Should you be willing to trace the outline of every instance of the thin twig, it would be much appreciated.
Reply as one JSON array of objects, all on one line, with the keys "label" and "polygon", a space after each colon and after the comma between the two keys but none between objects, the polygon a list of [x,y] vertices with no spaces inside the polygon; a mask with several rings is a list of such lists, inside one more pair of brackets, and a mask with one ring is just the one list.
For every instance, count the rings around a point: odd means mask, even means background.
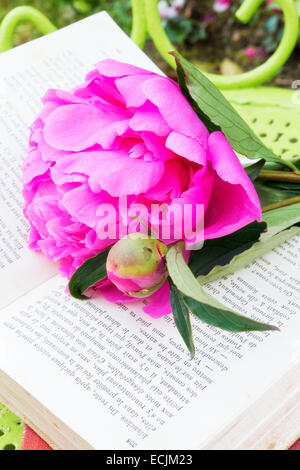
[{"label": "thin twig", "polygon": [[278,171],[274,171],[262,170],[259,174],[257,178],[258,180],[271,181],[291,182],[292,183],[300,183],[300,174],[292,173],[293,172]]},{"label": "thin twig", "polygon": [[282,201],[270,204],[263,207],[262,210],[263,213],[268,211],[282,207],[287,206],[300,202],[300,196],[297,196],[297,197],[286,199]]}]

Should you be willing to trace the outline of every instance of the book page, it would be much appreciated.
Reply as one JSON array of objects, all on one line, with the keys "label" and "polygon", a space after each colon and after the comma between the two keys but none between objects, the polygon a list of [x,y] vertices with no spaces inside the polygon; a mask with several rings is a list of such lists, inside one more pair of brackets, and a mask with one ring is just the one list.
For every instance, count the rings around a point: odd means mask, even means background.
[{"label": "book page", "polygon": [[28,250],[27,243],[29,227],[22,213],[23,203],[21,177],[21,166],[26,154],[30,126],[41,109],[41,99],[49,87],[68,90],[84,81],[85,74],[92,69],[95,63],[107,57],[116,59],[144,67],[160,73],[158,68],[144,54],[119,28],[106,13],[102,12],[49,35],[18,47],[0,55],[0,231],[0,281],[3,291],[0,302],[0,308],[51,277],[58,270],[52,263],[48,262],[41,256]]},{"label": "book page", "polygon": [[[192,324],[196,350],[195,358],[191,360],[170,315],[155,321],[141,311],[141,304],[111,304],[99,297],[89,301],[78,301],[65,294],[65,280],[57,276],[6,309],[1,313],[0,330],[0,368],[43,404],[57,417],[95,448],[100,449],[192,449],[200,447],[241,413],[295,364],[299,363],[300,297],[299,293],[300,267],[300,236],[296,236],[277,249],[240,271],[207,286],[207,290],[226,305],[233,307],[239,312],[261,321],[267,321],[279,327],[281,332],[253,332],[234,334],[209,326],[192,316]],[[41,430],[44,423],[36,423]]]}]

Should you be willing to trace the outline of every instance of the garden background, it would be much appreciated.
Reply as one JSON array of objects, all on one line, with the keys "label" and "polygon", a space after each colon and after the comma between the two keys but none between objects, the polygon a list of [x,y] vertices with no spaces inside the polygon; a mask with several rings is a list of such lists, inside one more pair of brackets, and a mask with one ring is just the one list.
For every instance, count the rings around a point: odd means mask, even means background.
[{"label": "garden background", "polygon": [[[283,19],[281,11],[273,0],[268,0],[255,14],[249,24],[243,25],[234,17],[234,13],[242,2],[241,0],[161,0],[159,4],[160,12],[170,39],[174,42],[184,55],[195,63],[203,70],[226,74],[236,74],[250,69],[264,62],[276,48],[280,40],[283,30]],[[7,12],[16,6],[25,5],[33,6],[39,9],[59,28],[67,25],[99,11],[106,10],[126,33],[130,34],[131,24],[131,0],[0,0],[0,22]],[[272,81],[275,85],[290,88],[292,82],[300,77],[300,39],[296,48],[288,62]],[[18,27],[15,39],[15,45],[25,42],[40,35],[31,24],[24,23]],[[175,74],[165,63],[149,41],[146,47],[146,53],[169,75]],[[299,14],[300,16],[300,0],[295,0]]]}]

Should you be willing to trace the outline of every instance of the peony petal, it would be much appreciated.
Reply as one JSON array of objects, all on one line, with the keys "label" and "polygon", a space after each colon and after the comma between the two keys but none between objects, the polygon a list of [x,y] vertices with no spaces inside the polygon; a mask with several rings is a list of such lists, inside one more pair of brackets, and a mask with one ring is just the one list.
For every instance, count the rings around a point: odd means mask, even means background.
[{"label": "peony petal", "polygon": [[168,135],[171,131],[171,129],[166,122],[162,117],[159,112],[157,108],[150,103],[148,101],[145,105],[136,110],[129,124],[131,129],[137,132],[148,131],[162,137]]},{"label": "peony petal", "polygon": [[157,183],[163,174],[164,166],[162,162],[158,161],[154,161],[148,162],[141,158],[135,159],[129,158],[127,154],[112,152],[99,152],[102,156],[90,177],[89,183],[93,191],[98,191],[102,189],[106,191],[112,196],[119,197],[133,194],[137,195],[146,191]]},{"label": "peony petal", "polygon": [[143,306],[143,311],[149,315],[154,318],[159,318],[172,313],[170,301],[170,291],[168,282],[166,281],[152,296],[147,299],[148,304],[144,308]]},{"label": "peony petal", "polygon": [[60,158],[70,154],[71,152],[56,149],[52,147],[45,142],[43,130],[42,129],[38,129],[33,133],[32,138],[37,142],[38,146],[38,150],[40,151],[42,159],[46,162],[54,162],[60,159]]},{"label": "peony petal", "polygon": [[73,92],[79,97],[89,101],[96,101],[101,99],[111,104],[120,108],[125,108],[125,101],[116,86],[114,79],[105,76],[101,76],[97,70],[95,70],[93,75],[89,74],[87,75],[85,83],[77,87]]},{"label": "peony petal", "polygon": [[[214,175],[207,170],[202,178],[200,186],[192,187],[183,192],[179,197],[172,199],[169,204],[163,205],[152,206],[151,217],[151,227],[154,233],[158,234],[159,238],[167,245],[177,240],[185,239],[189,243],[195,238],[195,243],[199,241],[203,242],[203,215],[207,209],[209,202],[214,180]],[[191,231],[194,231],[197,227],[197,234],[191,238]]]},{"label": "peony petal", "polygon": [[111,244],[111,240],[105,240],[99,239],[96,232],[92,229],[90,230],[89,230],[85,238],[85,244],[88,249],[96,253],[98,253],[104,249]]},{"label": "peony petal", "polygon": [[55,241],[59,244],[65,244],[66,247],[71,247],[75,243],[80,243],[83,232],[81,223],[73,223],[68,219],[63,216],[52,219],[46,224],[49,235],[52,236]]},{"label": "peony petal", "polygon": [[172,204],[180,204],[183,208],[185,204],[191,204],[193,205],[200,204],[204,205],[205,211],[208,206],[210,199],[214,182],[214,178],[212,173],[207,171],[203,176],[200,185],[192,187],[182,193],[181,197],[172,200]]},{"label": "peony petal", "polygon": [[28,245],[30,249],[35,250],[39,252],[41,251],[39,246],[38,243],[41,239],[41,235],[40,234],[36,229],[32,223],[30,221],[30,231],[29,236]]},{"label": "peony petal", "polygon": [[180,90],[177,84],[170,79],[163,77],[156,76],[148,80],[143,85],[143,89],[145,94],[150,101],[158,107],[161,114],[168,124],[175,132],[197,139],[205,149],[207,145],[208,132],[205,126],[196,114]]},{"label": "peony petal", "polygon": [[106,126],[104,126],[99,134],[100,134],[98,137],[98,141],[104,149],[110,149],[112,146],[115,140],[118,136],[121,136],[126,133],[126,132],[129,128],[129,118],[128,120],[118,121],[114,121]]},{"label": "peony petal", "polygon": [[166,148],[165,142],[165,138],[162,138],[155,134],[151,132],[149,132],[143,131],[142,133],[141,131],[141,136],[146,146],[156,159],[163,161],[168,161],[168,160],[176,158],[176,154],[175,154],[170,150]]},{"label": "peony petal", "polygon": [[85,224],[90,227],[95,229],[99,218],[97,216],[97,210],[100,204],[104,204],[108,202],[108,197],[105,193],[97,194],[92,192],[87,184],[83,184],[78,187],[64,194],[61,203],[64,208],[74,219],[79,221]]},{"label": "peony petal", "polygon": [[193,162],[200,164],[204,166],[206,165],[206,150],[195,140],[191,138],[181,134],[175,132],[171,132],[166,141],[166,147],[171,150],[175,153]]},{"label": "peony petal", "polygon": [[103,75],[109,77],[118,77],[136,75],[156,75],[151,72],[147,70],[131,65],[127,63],[120,62],[112,59],[104,59],[96,64],[97,70]]},{"label": "peony petal", "polygon": [[127,107],[138,107],[142,106],[146,102],[147,98],[143,92],[142,85],[145,81],[149,79],[149,75],[135,75],[131,76],[126,76],[116,79],[115,82],[117,88],[125,100]]},{"label": "peony petal", "polygon": [[23,164],[23,175],[22,180],[24,185],[30,182],[37,176],[42,175],[48,171],[49,167],[49,163],[44,162],[42,158],[41,159],[41,154],[39,150],[30,150]]},{"label": "peony petal", "polygon": [[25,213],[31,223],[39,233],[41,236],[41,238],[48,238],[48,233],[47,224],[50,220],[55,219],[62,216],[62,211],[58,207],[57,198],[50,196],[45,196],[41,197],[36,197],[27,207]]},{"label": "peony petal", "polygon": [[75,272],[76,268],[74,268],[74,260],[72,256],[68,256],[60,260],[59,265],[59,271],[63,277],[64,276],[70,278],[74,272]]},{"label": "peony petal", "polygon": [[51,176],[55,184],[61,186],[66,184],[80,182],[84,183],[88,181],[88,176],[92,166],[93,162],[86,161],[84,158],[84,154],[82,160],[76,155],[82,155],[82,153],[76,154],[72,153],[57,161],[55,165],[51,169]]},{"label": "peony petal", "polygon": [[258,196],[252,183],[242,166],[238,158],[223,134],[220,132],[216,132],[210,135],[208,143],[209,156],[208,157],[216,174],[212,194],[207,211],[205,215],[205,238],[215,238],[224,236],[237,230],[257,219],[261,220],[261,208]]},{"label": "peony petal", "polygon": [[213,167],[221,179],[232,184],[240,184],[248,196],[250,204],[253,206],[253,213],[257,218],[261,219],[261,207],[259,199],[253,184],[243,168],[241,163],[224,135],[220,132],[214,132],[209,137],[208,145],[209,157]]},{"label": "peony petal", "polygon": [[62,150],[69,150],[78,151],[83,150],[97,143],[97,137],[99,133],[99,126],[101,122],[101,114],[95,106],[83,104],[71,105],[62,106],[53,111],[45,124],[44,135],[46,143],[55,148]]},{"label": "peony petal", "polygon": [[[146,161],[142,158],[130,158],[127,153],[114,151],[99,151],[95,152],[91,151],[78,153],[71,155],[59,160],[52,169],[52,175],[54,180],[62,184],[67,181],[61,175],[66,174],[71,175],[85,175],[89,176],[89,184],[92,191],[97,193],[103,190],[108,192],[111,196],[118,197],[133,194],[139,194],[156,185],[162,176],[164,171],[164,164],[159,161]],[[77,179],[82,180],[81,176]]]},{"label": "peony petal", "polygon": [[71,104],[82,103],[84,104],[85,102],[84,100],[70,92],[68,92],[58,89],[48,89],[43,98],[42,99],[43,103],[52,102],[56,103],[59,105]]},{"label": "peony petal", "polygon": [[141,300],[136,298],[128,296],[115,287],[109,280],[108,282],[103,285],[99,285],[99,290],[104,299],[110,302],[115,303],[121,302],[122,303],[134,302],[138,302]]},{"label": "peony petal", "polygon": [[79,151],[84,150],[98,143],[108,148],[111,146],[115,138],[125,132],[128,127],[129,120],[124,118],[124,114],[110,113],[106,111],[102,111],[94,105],[84,104],[69,105],[62,106],[53,111],[46,122],[44,130],[44,136],[46,143],[55,148],[62,150]]},{"label": "peony petal", "polygon": [[189,177],[189,173],[188,169],[184,163],[176,159],[166,161],[164,169],[164,173],[157,185],[151,188],[147,191],[145,195],[149,200],[156,201],[167,201],[172,200],[181,196],[182,192],[187,189]]},{"label": "peony petal", "polygon": [[43,124],[42,126],[44,129],[44,125],[48,118],[52,113],[53,111],[59,107],[58,103],[49,101],[45,103],[41,111],[39,116]]},{"label": "peony petal", "polygon": [[65,105],[74,104],[83,104],[86,102],[79,97],[76,96],[72,93],[57,89],[48,89],[48,90],[43,97],[42,101],[44,104],[42,111],[41,109],[40,117],[45,123],[48,118],[54,110],[61,106]]}]

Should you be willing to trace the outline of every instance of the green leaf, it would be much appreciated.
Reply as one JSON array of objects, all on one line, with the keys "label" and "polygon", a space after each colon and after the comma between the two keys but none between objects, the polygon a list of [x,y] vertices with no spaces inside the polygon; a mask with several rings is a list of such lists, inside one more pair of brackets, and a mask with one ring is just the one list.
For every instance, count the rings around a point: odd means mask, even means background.
[{"label": "green leaf", "polygon": [[192,331],[188,309],[185,304],[181,293],[176,287],[171,280],[169,280],[170,290],[170,301],[174,319],[177,328],[191,355],[191,358],[193,358],[195,354],[195,349],[192,335]]},{"label": "green leaf", "polygon": [[233,273],[243,268],[249,264],[256,259],[262,256],[283,243],[290,238],[295,235],[300,233],[300,227],[293,227],[291,228],[280,232],[270,238],[266,238],[261,240],[256,243],[248,250],[236,256],[225,266],[217,266],[206,276],[200,276],[197,278],[198,282],[202,285],[216,280],[222,277]]},{"label": "green leaf", "polygon": [[106,261],[110,247],[94,257],[92,257],[85,261],[76,271],[71,278],[69,282],[69,288],[70,294],[74,297],[78,299],[88,299],[83,294],[86,290],[100,280],[104,279],[107,275],[106,268]]},{"label": "green leaf", "polygon": [[268,162],[275,162],[287,166],[296,171],[296,167],[290,162],[285,161],[268,149],[222,94],[209,79],[204,76],[200,71],[178,53],[174,52],[173,54],[176,60],[178,77],[181,90],[205,124],[210,121],[209,131],[218,130],[221,128],[223,132],[235,151],[251,159],[263,159]]},{"label": "green leaf", "polygon": [[[204,318],[210,319],[208,323],[213,324],[213,319],[218,315],[223,318],[223,323],[228,327],[225,329],[233,328],[233,317],[242,317],[225,306],[208,294],[198,282],[187,265],[182,254],[182,243],[178,243],[170,248],[167,254],[167,263],[169,274],[177,289],[182,292],[185,303],[189,306],[193,306],[192,312],[200,318],[201,314],[203,321],[207,321]],[[259,330],[273,330],[278,328],[271,325],[262,324],[249,319],[248,328]],[[247,318],[235,318],[236,328],[245,327]],[[198,302],[193,304],[191,300]],[[234,331],[242,331],[240,328]],[[227,324],[225,321],[226,317],[228,319]]]},{"label": "green leaf", "polygon": [[291,184],[285,187],[284,189],[278,186],[277,183],[271,182],[266,182],[258,180],[254,182],[254,185],[260,200],[260,202],[263,207],[267,205],[282,201],[286,199],[299,196],[299,190],[295,184]]},{"label": "green leaf", "polygon": [[182,241],[173,246],[169,249],[166,257],[168,270],[170,276],[173,282],[180,291],[185,295],[194,299],[211,305],[217,308],[224,308],[219,302],[208,294],[201,286],[186,263],[183,257],[182,252]]},{"label": "green leaf", "polygon": [[162,285],[166,282],[166,279],[163,279],[161,282],[154,287],[150,289],[141,289],[141,291],[137,292],[138,291],[129,292],[125,293],[129,296],[136,298],[140,298],[140,299],[148,297],[153,294],[158,290],[159,290]]},{"label": "green leaf", "polygon": [[201,120],[205,125],[210,133],[221,130],[221,127],[213,123],[211,120],[198,105],[196,101],[194,100],[190,94],[188,87],[186,85],[184,69],[177,64],[177,74],[180,87],[182,92],[186,98],[187,98],[193,109]]},{"label": "green leaf", "polygon": [[245,167],[244,166],[245,171],[252,182],[254,182],[258,176],[265,164],[265,160],[263,159],[262,159],[258,161]]},{"label": "green leaf", "polygon": [[267,226],[265,222],[254,222],[229,235],[219,238],[205,241],[202,250],[194,251],[190,257],[189,266],[195,276],[204,275],[208,274],[216,265],[223,266],[229,263],[233,257],[242,252],[249,249],[255,242],[259,240],[261,233],[265,231]]},{"label": "green leaf", "polygon": [[272,181],[271,185],[275,188],[280,189],[284,191],[293,192],[297,192],[297,194],[300,194],[300,184],[298,183],[286,182],[276,181]]},{"label": "green leaf", "polygon": [[264,240],[272,237],[278,233],[286,229],[291,226],[300,222],[300,203],[292,204],[291,205],[268,211],[263,214],[263,219],[267,224],[268,228],[267,232],[262,235],[261,239]]},{"label": "green leaf", "polygon": [[199,302],[192,298],[184,296],[184,300],[187,306],[194,315],[204,322],[213,326],[221,328],[225,330],[234,332],[251,331],[279,330],[278,328],[271,325],[258,322],[246,317],[231,312],[227,310],[223,310],[217,309],[209,305]]}]

